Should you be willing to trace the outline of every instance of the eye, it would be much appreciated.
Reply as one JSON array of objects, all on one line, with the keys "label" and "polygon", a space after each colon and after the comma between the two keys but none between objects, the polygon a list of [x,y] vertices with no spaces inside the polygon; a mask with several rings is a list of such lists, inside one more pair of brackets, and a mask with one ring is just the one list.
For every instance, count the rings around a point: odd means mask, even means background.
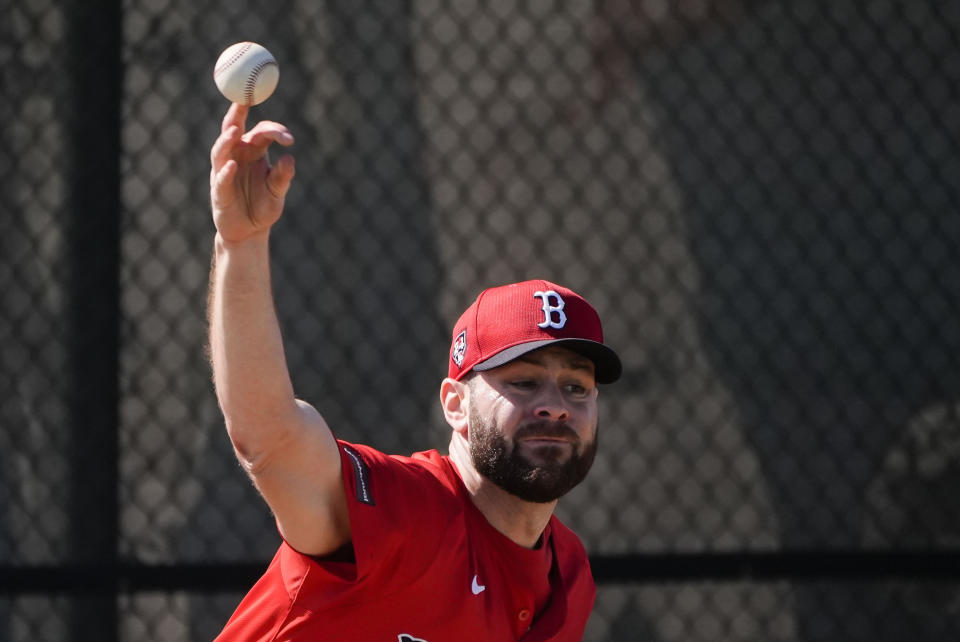
[{"label": "eye", "polygon": [[537,385],[535,381],[527,379],[521,379],[512,381],[510,385],[515,388],[522,390],[533,390]]},{"label": "eye", "polygon": [[571,394],[575,396],[584,396],[588,393],[588,389],[584,385],[573,383],[575,384],[569,384],[565,386],[566,390]]}]

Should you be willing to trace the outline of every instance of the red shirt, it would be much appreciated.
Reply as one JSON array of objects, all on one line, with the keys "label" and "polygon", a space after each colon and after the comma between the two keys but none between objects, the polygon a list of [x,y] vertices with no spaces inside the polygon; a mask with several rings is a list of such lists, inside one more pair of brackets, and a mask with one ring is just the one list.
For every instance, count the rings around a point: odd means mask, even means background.
[{"label": "red shirt", "polygon": [[553,516],[544,532],[541,546],[533,550],[523,548],[494,529],[474,505],[450,459],[432,450],[407,457],[385,455],[371,448],[339,442],[351,523],[353,560],[338,561],[302,555],[283,542],[265,574],[247,594],[219,636],[217,642],[291,640],[321,642],[347,641],[420,642],[581,641],[596,592],[585,550],[576,535]]}]

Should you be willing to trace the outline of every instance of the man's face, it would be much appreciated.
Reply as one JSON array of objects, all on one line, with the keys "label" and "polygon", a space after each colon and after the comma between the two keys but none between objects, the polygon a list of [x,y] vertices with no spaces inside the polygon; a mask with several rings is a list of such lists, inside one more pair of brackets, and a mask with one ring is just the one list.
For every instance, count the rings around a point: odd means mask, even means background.
[{"label": "man's face", "polygon": [[545,503],[558,499],[582,481],[591,467],[596,451],[597,419],[597,391],[593,362],[566,348],[549,345],[492,370],[478,373],[470,379],[469,431],[470,451],[476,470],[505,490],[526,501]]}]

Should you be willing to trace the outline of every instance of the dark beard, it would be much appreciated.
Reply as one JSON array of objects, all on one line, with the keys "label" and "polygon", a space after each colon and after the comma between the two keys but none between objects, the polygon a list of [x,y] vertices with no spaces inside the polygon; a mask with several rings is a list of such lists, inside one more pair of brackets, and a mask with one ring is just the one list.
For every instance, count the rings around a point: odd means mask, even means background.
[{"label": "dark beard", "polygon": [[515,435],[512,449],[500,431],[491,426],[484,418],[475,415],[471,412],[469,418],[470,450],[474,465],[478,472],[512,495],[529,502],[548,503],[560,498],[581,482],[586,476],[594,460],[597,444],[596,439],[585,447],[578,438],[574,442],[572,452],[566,461],[552,461],[536,465],[524,458],[518,451],[517,446],[521,438],[535,435],[575,437],[574,431],[565,425],[552,422],[538,422],[522,426]]}]

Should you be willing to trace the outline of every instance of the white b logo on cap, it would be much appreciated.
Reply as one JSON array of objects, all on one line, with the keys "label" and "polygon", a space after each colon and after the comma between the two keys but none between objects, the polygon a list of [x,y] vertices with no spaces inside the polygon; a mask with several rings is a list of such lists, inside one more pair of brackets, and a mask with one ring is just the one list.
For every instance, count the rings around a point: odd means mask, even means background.
[{"label": "white b logo on cap", "polygon": [[[543,328],[550,327],[556,329],[562,329],[567,321],[566,315],[563,311],[565,303],[561,296],[556,292],[552,290],[546,291],[536,291],[533,296],[542,298],[542,307],[544,314],[544,322],[538,323],[538,327]],[[551,305],[551,299],[556,300],[555,304]],[[553,319],[556,314],[556,320]]]}]

